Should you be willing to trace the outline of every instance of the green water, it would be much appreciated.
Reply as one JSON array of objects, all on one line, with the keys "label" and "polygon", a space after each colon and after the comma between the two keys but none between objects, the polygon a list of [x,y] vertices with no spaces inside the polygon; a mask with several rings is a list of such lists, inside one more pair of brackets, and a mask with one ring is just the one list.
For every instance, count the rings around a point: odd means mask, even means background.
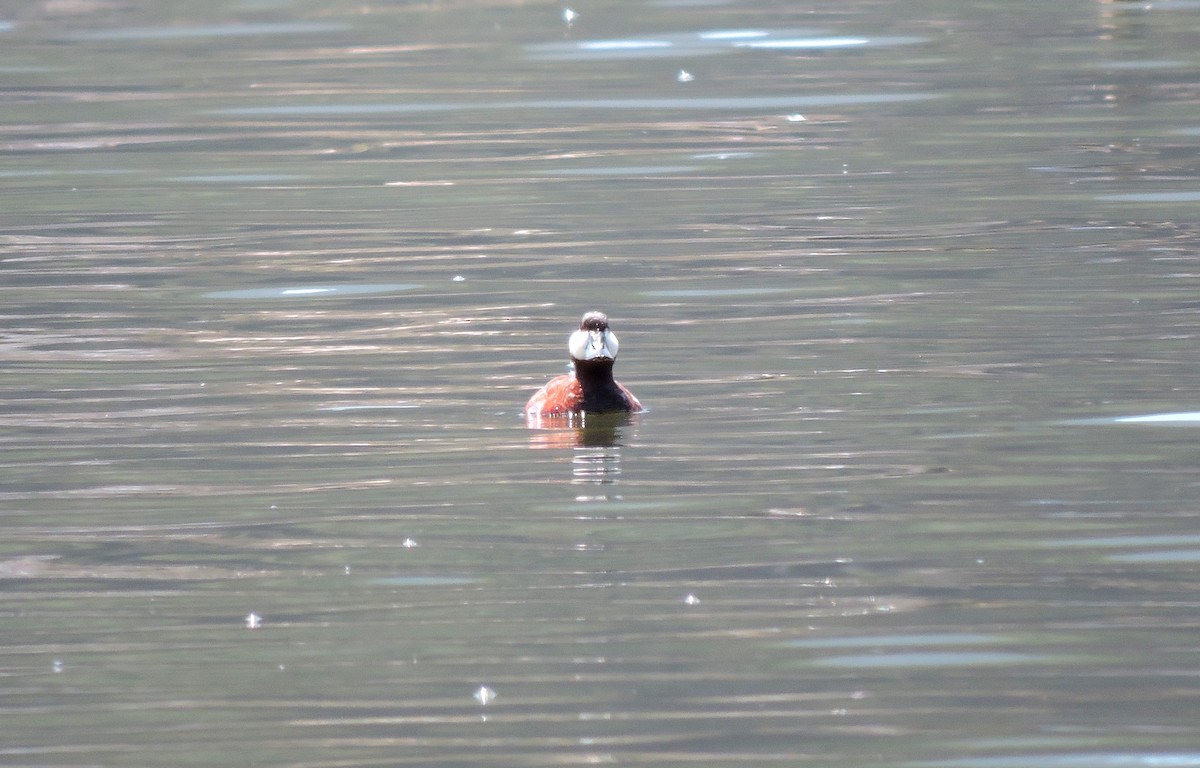
[{"label": "green water", "polygon": [[[930,3],[587,3],[568,28],[560,4],[133,3],[39,2],[0,11],[0,764],[48,766],[593,764],[947,766],[1200,765],[1196,468],[1197,99],[1199,5],[1185,2]],[[585,309],[605,309],[622,341],[617,373],[650,411],[565,429],[529,429],[518,413],[532,390],[564,369],[567,334]]]}]

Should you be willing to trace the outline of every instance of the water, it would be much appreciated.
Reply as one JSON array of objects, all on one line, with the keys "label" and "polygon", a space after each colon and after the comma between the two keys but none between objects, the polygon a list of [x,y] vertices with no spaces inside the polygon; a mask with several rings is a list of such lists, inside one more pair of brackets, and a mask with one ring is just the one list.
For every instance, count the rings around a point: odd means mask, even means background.
[{"label": "water", "polygon": [[[1196,465],[1197,110],[1197,3],[841,3],[800,7],[750,2],[579,5],[569,27],[555,4],[384,5],[248,1],[204,4],[31,3],[0,18],[0,293],[0,627],[0,761],[7,765],[407,765],[516,764],[1043,766],[1200,765]],[[518,414],[530,392],[564,367],[566,338],[582,310],[607,310],[623,343],[618,375],[650,409],[637,417],[531,430]]]}]

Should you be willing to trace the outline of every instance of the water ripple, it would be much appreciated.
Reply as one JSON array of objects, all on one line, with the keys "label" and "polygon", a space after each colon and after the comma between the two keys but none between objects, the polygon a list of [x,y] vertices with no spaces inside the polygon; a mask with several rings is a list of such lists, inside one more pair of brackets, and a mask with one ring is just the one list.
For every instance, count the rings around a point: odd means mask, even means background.
[{"label": "water ripple", "polygon": [[335,116],[408,114],[486,110],[490,111],[507,110],[516,111],[539,110],[676,110],[699,111],[782,109],[812,107],[839,107],[895,104],[930,100],[937,97],[932,93],[911,92],[907,93],[880,93],[734,97],[566,99],[475,102],[381,103],[334,104],[299,104],[265,105],[214,110],[212,114],[247,116]]}]

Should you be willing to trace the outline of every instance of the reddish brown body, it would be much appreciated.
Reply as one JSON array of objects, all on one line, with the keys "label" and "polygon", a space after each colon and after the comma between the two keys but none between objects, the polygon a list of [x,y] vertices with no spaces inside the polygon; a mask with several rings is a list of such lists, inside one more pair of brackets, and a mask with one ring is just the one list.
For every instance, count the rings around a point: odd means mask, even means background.
[{"label": "reddish brown body", "polygon": [[[585,400],[583,383],[573,374],[565,374],[552,379],[532,396],[525,407],[525,414],[549,416],[580,412],[585,410],[584,405]],[[613,380],[612,383],[624,401],[623,407],[613,407],[606,410],[641,412],[644,408],[638,399],[623,385]]]}]

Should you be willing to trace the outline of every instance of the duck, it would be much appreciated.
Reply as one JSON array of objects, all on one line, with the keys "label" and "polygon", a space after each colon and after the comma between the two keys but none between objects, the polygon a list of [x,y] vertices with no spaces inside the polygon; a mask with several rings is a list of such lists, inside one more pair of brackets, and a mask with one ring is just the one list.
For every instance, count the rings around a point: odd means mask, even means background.
[{"label": "duck", "polygon": [[611,329],[606,314],[599,311],[589,311],[583,315],[578,329],[571,334],[568,341],[571,372],[553,378],[530,398],[524,409],[525,416],[563,416],[582,413],[636,413],[646,410],[629,389],[615,380],[613,370],[619,346],[618,338]]}]

